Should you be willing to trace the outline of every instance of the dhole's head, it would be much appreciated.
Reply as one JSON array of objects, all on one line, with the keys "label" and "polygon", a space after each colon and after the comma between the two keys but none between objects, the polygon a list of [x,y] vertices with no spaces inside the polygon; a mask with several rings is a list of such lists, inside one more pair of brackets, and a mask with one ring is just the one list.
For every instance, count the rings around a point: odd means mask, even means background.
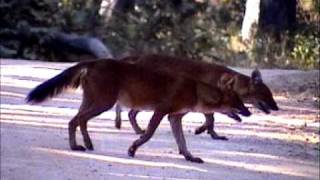
[{"label": "dhole's head", "polygon": [[231,74],[227,73],[223,74],[218,83],[218,85],[224,84],[228,85],[228,81],[233,78],[235,79],[235,82],[231,84],[229,83],[230,88],[237,92],[241,97],[243,101],[253,104],[256,107],[266,113],[270,113],[270,110],[279,110],[279,109],[275,101],[269,88],[263,83],[262,79],[261,74],[258,69],[257,69],[252,72],[250,79],[248,80],[250,81],[245,81],[238,76],[235,76]]},{"label": "dhole's head", "polygon": [[238,113],[244,116],[249,116],[252,114],[244,104],[243,102],[236,92],[232,90],[235,79],[233,77],[226,82],[219,84],[219,88],[222,90],[223,94],[222,104],[224,105],[223,109],[227,109],[223,113],[227,114],[230,117],[238,121],[241,121],[241,118],[237,115]]},{"label": "dhole's head", "polygon": [[269,88],[263,83],[262,79],[261,74],[258,69],[257,69],[252,72],[251,77],[250,83],[249,92],[248,98],[251,103],[256,107],[266,113],[270,113],[270,110],[274,110],[276,111],[280,109],[278,107]]}]

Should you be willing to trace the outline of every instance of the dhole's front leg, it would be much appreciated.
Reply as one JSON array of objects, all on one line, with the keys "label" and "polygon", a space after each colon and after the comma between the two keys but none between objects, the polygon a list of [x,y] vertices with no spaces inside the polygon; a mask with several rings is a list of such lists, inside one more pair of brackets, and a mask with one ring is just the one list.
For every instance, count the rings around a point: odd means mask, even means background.
[{"label": "dhole's front leg", "polygon": [[[134,130],[136,134],[141,134],[145,133],[145,130],[142,130],[138,124],[137,123],[136,117],[139,112],[139,111],[132,109],[131,109],[128,114],[129,117],[129,121]],[[119,129],[121,128],[121,120],[122,122],[121,115],[121,107],[118,105],[116,105],[115,110],[116,110],[115,127]]]},{"label": "dhole's front leg", "polygon": [[181,123],[182,117],[186,114],[180,114],[172,115],[170,114],[168,118],[170,123],[173,134],[179,149],[179,153],[183,155],[184,156],[186,160],[193,162],[199,163],[203,163],[203,161],[202,159],[198,157],[194,157],[188,150],[186,144],[186,143],[183,132],[182,125],[182,121]]},{"label": "dhole's front leg", "polygon": [[149,122],[148,126],[145,133],[140,136],[140,138],[135,141],[134,142],[130,147],[128,150],[128,155],[132,157],[134,157],[135,153],[138,148],[139,147],[149,140],[153,135],[156,129],[160,123],[162,119],[167,113],[160,112],[158,111],[154,111],[154,113],[150,121]]},{"label": "dhole's front leg", "polygon": [[228,140],[228,138],[224,136],[219,136],[214,130],[214,123],[215,119],[214,118],[214,114],[212,113],[213,114],[209,113],[211,114],[204,114],[206,119],[205,123],[199,127],[195,130],[195,134],[199,134],[205,131],[206,129],[209,135],[210,134],[213,139],[218,140]]}]

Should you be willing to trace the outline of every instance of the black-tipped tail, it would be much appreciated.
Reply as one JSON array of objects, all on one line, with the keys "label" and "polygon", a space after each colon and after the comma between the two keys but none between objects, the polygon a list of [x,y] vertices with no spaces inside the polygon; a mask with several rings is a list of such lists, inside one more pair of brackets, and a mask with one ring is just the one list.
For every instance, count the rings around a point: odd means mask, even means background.
[{"label": "black-tipped tail", "polygon": [[30,92],[26,98],[26,102],[29,103],[38,103],[42,102],[48,98],[50,98],[61,93],[64,89],[69,88],[77,88],[80,84],[80,82],[81,66],[78,65],[71,67],[54,77],[46,81],[38,86]]}]

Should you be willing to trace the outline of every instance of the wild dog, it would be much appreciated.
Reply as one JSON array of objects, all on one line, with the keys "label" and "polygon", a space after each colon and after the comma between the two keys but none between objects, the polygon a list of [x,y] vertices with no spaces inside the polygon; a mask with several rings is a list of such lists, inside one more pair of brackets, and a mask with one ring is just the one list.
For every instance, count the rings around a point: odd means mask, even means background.
[{"label": "wild dog", "polygon": [[[247,116],[251,114],[244,105],[239,97],[232,90],[228,89],[228,84],[235,80],[228,81],[219,88],[200,82],[180,76],[172,76],[169,74],[156,72],[142,66],[109,59],[105,61],[100,61],[82,62],[65,70],[61,73],[38,86],[29,93],[26,99],[28,103],[40,103],[61,93],[68,88],[76,88],[81,86],[83,90],[83,97],[81,105],[78,112],[75,117],[71,119],[68,126],[69,136],[69,145],[72,150],[77,150],[84,151],[86,146],[87,150],[93,150],[93,145],[87,130],[87,122],[92,118],[113,107],[115,103],[137,110],[152,110],[154,113],[149,123],[145,133],[129,147],[128,154],[133,157],[137,148],[146,142],[151,138],[163,117],[169,113],[171,128],[179,148],[180,152],[187,160],[200,163],[203,162],[200,158],[193,156],[187,149],[181,125],[181,116],[188,112],[197,111],[204,113],[219,112],[230,114],[236,117],[238,113]],[[76,141],[76,129],[79,125],[84,141],[85,147],[78,145]],[[226,89],[222,92],[220,88]]]},{"label": "wild dog", "polygon": [[[268,114],[272,110],[278,110],[278,107],[269,88],[264,84],[260,73],[257,69],[252,72],[251,77],[245,75],[237,72],[224,66],[220,65],[197,61],[187,58],[152,54],[154,55],[130,56],[120,60],[141,65],[148,68],[152,68],[155,70],[188,77],[214,86],[219,86],[219,84],[227,82],[231,79],[235,79],[235,82],[231,84],[230,88],[238,94],[244,102],[252,104],[259,109]],[[204,113],[206,119],[205,123],[196,129],[195,134],[199,134],[207,130],[208,134],[210,134],[213,139],[227,140],[226,136],[219,136],[214,130],[214,118],[213,113]],[[136,121],[136,116],[139,111],[133,109],[129,113],[129,120],[136,133],[140,134],[144,132],[138,125]],[[121,121],[120,112],[121,112],[120,107],[117,107],[116,127],[120,128]]]}]

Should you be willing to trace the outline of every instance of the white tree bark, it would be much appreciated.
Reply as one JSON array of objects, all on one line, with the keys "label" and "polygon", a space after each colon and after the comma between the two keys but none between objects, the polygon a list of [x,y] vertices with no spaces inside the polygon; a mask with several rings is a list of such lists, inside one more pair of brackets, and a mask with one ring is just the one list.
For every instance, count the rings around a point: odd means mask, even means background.
[{"label": "white tree bark", "polygon": [[259,16],[260,10],[260,0],[247,0],[246,2],[246,6],[245,15],[243,20],[241,32],[242,40],[245,41],[250,41],[253,37],[255,35],[254,24],[258,25]]},{"label": "white tree bark", "polygon": [[100,7],[99,14],[102,15],[105,19],[104,23],[105,22],[108,22],[110,18],[114,7],[117,1],[118,0],[102,0],[101,5],[101,9]]}]

